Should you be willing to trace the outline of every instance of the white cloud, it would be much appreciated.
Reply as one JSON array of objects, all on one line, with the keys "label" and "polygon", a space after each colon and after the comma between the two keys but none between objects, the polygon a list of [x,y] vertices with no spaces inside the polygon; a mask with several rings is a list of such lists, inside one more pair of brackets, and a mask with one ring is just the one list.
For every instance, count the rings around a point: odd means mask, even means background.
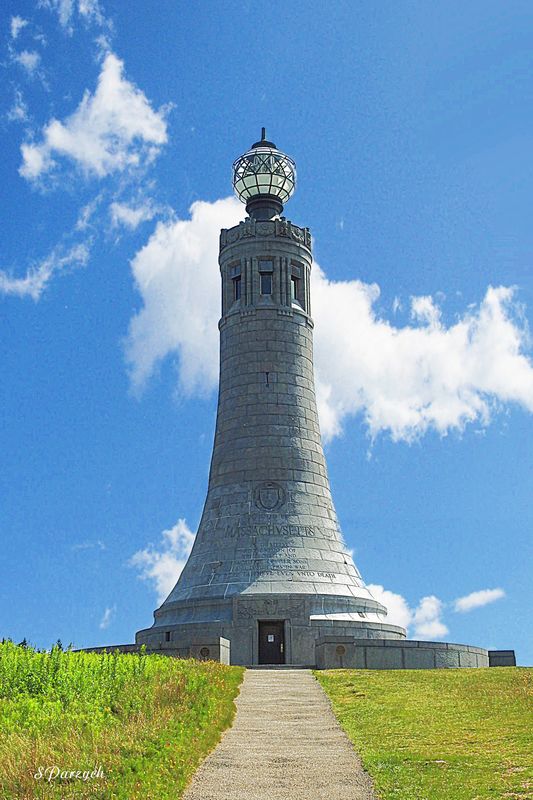
[{"label": "white cloud", "polygon": [[11,17],[11,35],[12,39],[16,39],[23,28],[28,25],[28,20],[25,19],[17,15]]},{"label": "white cloud", "polygon": [[99,624],[99,628],[103,630],[108,628],[112,621],[116,613],[116,604],[112,607],[106,607],[105,611]]},{"label": "white cloud", "polygon": [[382,585],[369,584],[367,587],[375,599],[386,607],[388,612],[386,620],[387,624],[397,625],[407,629],[412,621],[413,613],[406,600],[403,596],[386,589]]},{"label": "white cloud", "polygon": [[117,202],[113,202],[110,206],[110,212],[112,224],[115,227],[122,225],[130,230],[135,230],[142,222],[151,220],[157,212],[157,211],[150,202],[146,202],[133,206]]},{"label": "white cloud", "polygon": [[441,618],[444,606],[441,600],[432,594],[431,596],[423,597],[413,614],[414,637],[419,639],[426,640],[441,639],[449,633],[447,626],[443,623]]},{"label": "white cloud", "polygon": [[73,545],[71,549],[74,551],[81,551],[91,549],[97,549],[103,551],[107,549],[105,543],[101,540],[97,540],[95,541],[86,541],[79,543]]},{"label": "white cloud", "polygon": [[20,90],[16,89],[15,94],[14,102],[10,110],[8,111],[7,116],[8,121],[13,122],[23,122],[27,120],[28,116],[28,109]]},{"label": "white cloud", "polygon": [[[399,328],[377,314],[375,307],[380,294],[379,286],[356,281],[330,281],[318,264],[314,265],[312,282],[312,309],[315,322],[315,356],[318,405],[322,431],[327,440],[341,433],[347,418],[361,413],[372,436],[388,431],[393,440],[413,441],[432,429],[443,435],[454,429],[460,431],[470,422],[486,427],[503,404],[516,403],[533,412],[533,364],[525,352],[529,344],[528,329],[512,287],[489,287],[481,303],[464,311],[453,324],[445,326],[437,299],[428,296],[411,298],[412,323]],[[191,219],[160,223],[144,248],[133,258],[132,269],[144,305],[131,322],[126,348],[133,386],[140,389],[160,362],[170,354],[178,354],[178,381],[181,390],[188,395],[215,389],[218,375],[218,338],[217,323],[220,307],[220,280],[217,265],[219,229],[236,224],[245,214],[238,201],[231,198],[210,203],[198,201],[191,208]]]},{"label": "white cloud", "polygon": [[53,11],[57,13],[60,24],[68,34],[72,34],[73,30],[72,23],[75,11],[77,10],[81,18],[87,23],[94,23],[98,25],[109,25],[109,21],[105,18],[100,5],[99,0],[77,0],[77,4],[72,0],[39,0],[39,6]]},{"label": "white cloud", "polygon": [[57,12],[60,24],[64,28],[69,29],[69,25],[71,20],[74,8],[74,4],[73,0],[39,0],[39,6],[45,8],[52,10]]},{"label": "white cloud", "polygon": [[368,588],[375,599],[386,607],[388,611],[386,619],[387,623],[400,626],[406,629],[411,637],[420,640],[432,640],[441,639],[450,632],[442,620],[442,616],[445,606],[443,602],[433,595],[422,598],[416,607],[411,607],[403,596],[385,589],[380,585],[369,584]]},{"label": "white cloud", "polygon": [[77,221],[76,220],[75,230],[80,231],[86,231],[92,224],[93,218],[98,207],[101,203],[103,198],[102,192],[95,197],[84,206],[80,210]]},{"label": "white cloud", "polygon": [[13,54],[13,60],[22,66],[31,77],[35,72],[40,63],[41,58],[39,52],[24,50],[23,51]]},{"label": "white cloud", "polygon": [[24,297],[30,297],[34,300],[38,300],[41,294],[54,274],[65,271],[69,268],[78,268],[86,265],[89,257],[89,243],[80,243],[65,251],[60,247],[56,247],[45,259],[35,266],[31,267],[23,278],[17,278],[9,275],[4,271],[0,270],[0,294]]},{"label": "white cloud", "polygon": [[88,21],[94,22],[99,25],[104,25],[106,21],[102,11],[98,0],[79,0],[78,5],[78,9],[81,17],[85,18]]},{"label": "white cloud", "polygon": [[220,279],[218,267],[218,232],[220,228],[234,225],[242,216],[242,206],[236,199],[228,198],[214,203],[196,202],[191,208],[191,221],[160,222],[146,245],[136,255],[131,264],[135,281],[143,299],[143,307],[131,321],[126,346],[127,357],[133,386],[140,390],[158,363],[170,353],[179,353],[179,385],[186,394],[209,391],[215,387],[218,377],[218,335],[217,322],[220,306]]},{"label": "white cloud", "polygon": [[152,582],[156,591],[160,603],[164,601],[173,588],[187,560],[194,541],[195,535],[189,528],[184,518],[179,520],[173,528],[163,531],[160,543],[158,547],[151,545],[147,548],[136,552],[129,561],[130,566],[134,566],[140,570],[140,578]]},{"label": "white cloud", "polygon": [[505,597],[505,591],[499,587],[494,589],[486,589],[473,592],[454,601],[454,609],[456,612],[465,613],[477,608],[482,607],[497,600]]},{"label": "white cloud", "polygon": [[419,296],[411,298],[411,315],[412,319],[428,325],[432,328],[436,328],[440,325],[441,312],[431,296]]},{"label": "white cloud", "polygon": [[412,441],[432,429],[443,435],[453,429],[462,430],[467,423],[489,424],[493,411],[504,403],[515,402],[533,412],[533,365],[524,352],[529,343],[527,325],[517,317],[520,311],[512,288],[489,287],[479,307],[467,311],[449,328],[440,322],[440,311],[430,298],[414,298],[411,312],[425,324],[396,327],[376,314],[374,307],[379,295],[379,287],[356,281],[330,282],[319,267],[315,266],[313,282],[313,305],[315,320],[315,357],[318,381],[324,384],[319,409],[323,432],[327,439],[339,434],[347,417],[361,412],[372,436],[388,430],[393,439]]},{"label": "white cloud", "polygon": [[94,175],[100,178],[115,172],[119,172],[147,164],[157,156],[161,147],[167,140],[166,109],[153,110],[143,92],[123,77],[123,62],[112,53],[108,53],[103,62],[96,91],[92,94],[87,91],[75,112],[63,121],[51,119],[43,129],[41,142],[35,143],[24,143],[21,148],[23,162],[19,171],[21,175],[29,180],[36,180],[52,170],[58,165],[54,158],[63,157],[71,160],[87,175]]}]

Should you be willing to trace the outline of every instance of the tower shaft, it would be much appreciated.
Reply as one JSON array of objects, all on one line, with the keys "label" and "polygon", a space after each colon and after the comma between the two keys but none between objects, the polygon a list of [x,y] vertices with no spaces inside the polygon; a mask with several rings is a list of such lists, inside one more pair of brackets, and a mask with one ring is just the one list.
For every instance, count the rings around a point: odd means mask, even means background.
[{"label": "tower shaft", "polygon": [[314,639],[325,630],[371,637],[403,637],[404,630],[385,623],[386,609],[374,600],[364,583],[343,540],[332,499],[320,434],[314,386],[310,279],[312,264],[310,232],[282,218],[267,220],[248,218],[237,226],[221,232],[219,261],[222,287],[222,315],[220,321],[220,379],[216,430],[206,501],[192,552],[174,589],[155,615],[154,627],[138,634],[137,641],[153,644],[165,633],[178,641],[190,640],[203,631],[230,639],[233,663],[257,663],[260,628],[270,620],[283,625],[284,659],[290,663],[314,663]]}]

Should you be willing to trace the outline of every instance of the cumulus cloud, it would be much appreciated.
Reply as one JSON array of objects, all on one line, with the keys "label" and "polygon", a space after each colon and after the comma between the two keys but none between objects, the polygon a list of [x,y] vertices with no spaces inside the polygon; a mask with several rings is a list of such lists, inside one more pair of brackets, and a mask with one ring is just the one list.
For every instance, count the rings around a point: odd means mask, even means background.
[{"label": "cumulus cloud", "polygon": [[77,244],[66,250],[62,247],[58,246],[42,261],[29,269],[23,278],[17,278],[0,269],[0,294],[22,297],[30,297],[37,301],[53,276],[70,268],[77,268],[85,266],[88,260],[90,251],[88,242],[86,242]]},{"label": "cumulus cloud", "polygon": [[123,76],[123,63],[114,53],[108,53],[104,58],[95,94],[86,91],[77,109],[63,121],[52,119],[43,128],[41,142],[24,142],[21,148],[23,160],[19,173],[28,180],[36,181],[57,167],[57,158],[63,157],[71,161],[84,173],[102,178],[110,174],[145,165],[154,159],[167,139],[166,109],[153,110],[144,93]]},{"label": "cumulus cloud", "polygon": [[11,17],[10,29],[11,31],[11,38],[15,40],[18,36],[20,32],[24,27],[28,25],[28,20],[25,19],[17,15]]},{"label": "cumulus cloud", "polygon": [[106,607],[106,608],[99,624],[99,628],[103,630],[108,628],[112,621],[116,613],[116,605],[110,607]]},{"label": "cumulus cloud", "polygon": [[150,202],[146,202],[132,206],[123,203],[113,202],[110,206],[110,212],[112,224],[115,227],[123,226],[131,230],[135,230],[142,222],[151,220],[156,215],[157,211]]},{"label": "cumulus cloud", "polygon": [[412,441],[432,429],[443,435],[453,429],[462,430],[467,423],[488,424],[494,411],[504,403],[514,402],[533,412],[533,365],[525,352],[529,342],[527,326],[520,316],[520,307],[516,302],[514,288],[490,286],[479,306],[469,309],[448,327],[441,322],[440,310],[431,298],[412,298],[412,318],[420,323],[397,327],[378,316],[375,306],[379,296],[379,287],[358,281],[336,282],[328,280],[323,271],[316,265],[313,280],[313,301],[316,324],[315,353],[318,381],[324,384],[320,397],[319,410],[326,439],[339,434],[347,417],[361,412],[372,435],[388,430],[393,439]]},{"label": "cumulus cloud", "polygon": [[[431,429],[443,435],[454,429],[461,432],[468,423],[488,426],[495,412],[507,403],[516,403],[533,412],[533,365],[526,352],[529,345],[528,329],[514,288],[489,286],[479,305],[466,309],[450,326],[443,323],[439,295],[410,298],[411,322],[398,327],[375,311],[380,294],[379,286],[358,281],[330,281],[318,264],[314,265],[312,280],[312,309],[315,322],[315,358],[318,407],[323,435],[328,439],[341,434],[347,418],[361,414],[372,437],[387,431],[394,440],[414,441]],[[143,302],[140,310],[131,321],[126,350],[133,386],[140,390],[160,362],[168,355],[178,355],[178,379],[180,390],[189,395],[215,389],[218,375],[218,333],[216,324],[220,311],[220,279],[217,265],[219,228],[235,225],[243,216],[243,208],[233,197],[211,203],[197,201],[191,208],[191,219],[160,223],[143,249],[132,259],[132,271]]]},{"label": "cumulus cloud", "polygon": [[454,601],[454,609],[456,612],[465,613],[477,608],[479,608],[505,597],[505,591],[499,587],[494,589],[486,589],[473,592]]},{"label": "cumulus cloud", "polygon": [[443,622],[441,618],[443,611],[443,604],[441,600],[432,594],[431,596],[423,597],[413,614],[414,637],[424,640],[440,639],[447,635],[449,631],[447,627]]},{"label": "cumulus cloud", "polygon": [[242,216],[242,205],[235,199],[230,198],[212,203],[196,202],[191,208],[191,221],[159,222],[148,242],[136,255],[131,264],[136,284],[143,300],[143,307],[131,321],[126,342],[126,353],[133,386],[141,390],[158,363],[170,353],[179,354],[179,382],[181,390],[188,395],[210,391],[216,386],[218,375],[218,336],[217,321],[220,310],[220,277],[218,267],[218,230],[236,224]]},{"label": "cumulus cloud", "polygon": [[411,607],[405,598],[401,595],[387,590],[381,585],[369,584],[368,588],[375,599],[386,607],[388,611],[386,621],[391,624],[400,626],[406,629],[411,638],[422,640],[436,640],[441,639],[449,633],[449,629],[442,620],[445,604],[434,595],[423,597],[416,607]]},{"label": "cumulus cloud", "polygon": [[385,589],[382,585],[370,584],[367,587],[375,599],[386,607],[388,612],[386,621],[390,624],[399,626],[408,629],[413,617],[413,612],[405,598],[401,595]]},{"label": "cumulus cloud", "polygon": [[159,603],[163,602],[172,590],[188,558],[194,541],[195,535],[189,528],[184,518],[179,520],[171,529],[163,531],[159,545],[155,546],[151,545],[147,548],[136,552],[129,560],[129,564],[140,571],[139,577],[150,582],[155,588]]}]

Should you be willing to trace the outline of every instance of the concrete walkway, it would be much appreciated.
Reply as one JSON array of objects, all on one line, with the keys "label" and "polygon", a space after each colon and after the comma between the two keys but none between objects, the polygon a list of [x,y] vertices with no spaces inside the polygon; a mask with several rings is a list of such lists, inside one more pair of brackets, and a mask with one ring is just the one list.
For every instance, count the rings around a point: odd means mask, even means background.
[{"label": "concrete walkway", "polygon": [[232,728],[225,733],[220,743],[199,768],[183,800],[375,800],[370,781],[349,741],[333,715],[327,697],[309,670],[297,669],[247,670],[237,703],[237,713]]}]

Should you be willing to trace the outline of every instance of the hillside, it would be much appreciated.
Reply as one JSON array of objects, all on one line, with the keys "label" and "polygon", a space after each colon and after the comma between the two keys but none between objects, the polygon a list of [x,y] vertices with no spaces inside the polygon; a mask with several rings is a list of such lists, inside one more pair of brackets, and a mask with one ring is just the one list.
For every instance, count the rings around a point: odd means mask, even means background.
[{"label": "hillside", "polygon": [[[218,663],[179,660],[161,656],[73,653],[55,648],[49,653],[41,653],[9,643],[0,643],[0,795],[3,800],[112,798],[116,800],[176,800],[200,761],[219,739],[222,731],[231,724],[234,713],[234,701],[243,673],[241,668],[224,666]],[[81,773],[69,778],[57,776],[56,771]]]},{"label": "hillside", "polygon": [[378,671],[344,670],[315,672],[317,678],[330,697],[336,715],[361,756],[365,769],[371,774],[382,800],[493,800],[497,799],[522,800],[533,798],[533,754],[532,713],[533,669],[513,668]]}]

